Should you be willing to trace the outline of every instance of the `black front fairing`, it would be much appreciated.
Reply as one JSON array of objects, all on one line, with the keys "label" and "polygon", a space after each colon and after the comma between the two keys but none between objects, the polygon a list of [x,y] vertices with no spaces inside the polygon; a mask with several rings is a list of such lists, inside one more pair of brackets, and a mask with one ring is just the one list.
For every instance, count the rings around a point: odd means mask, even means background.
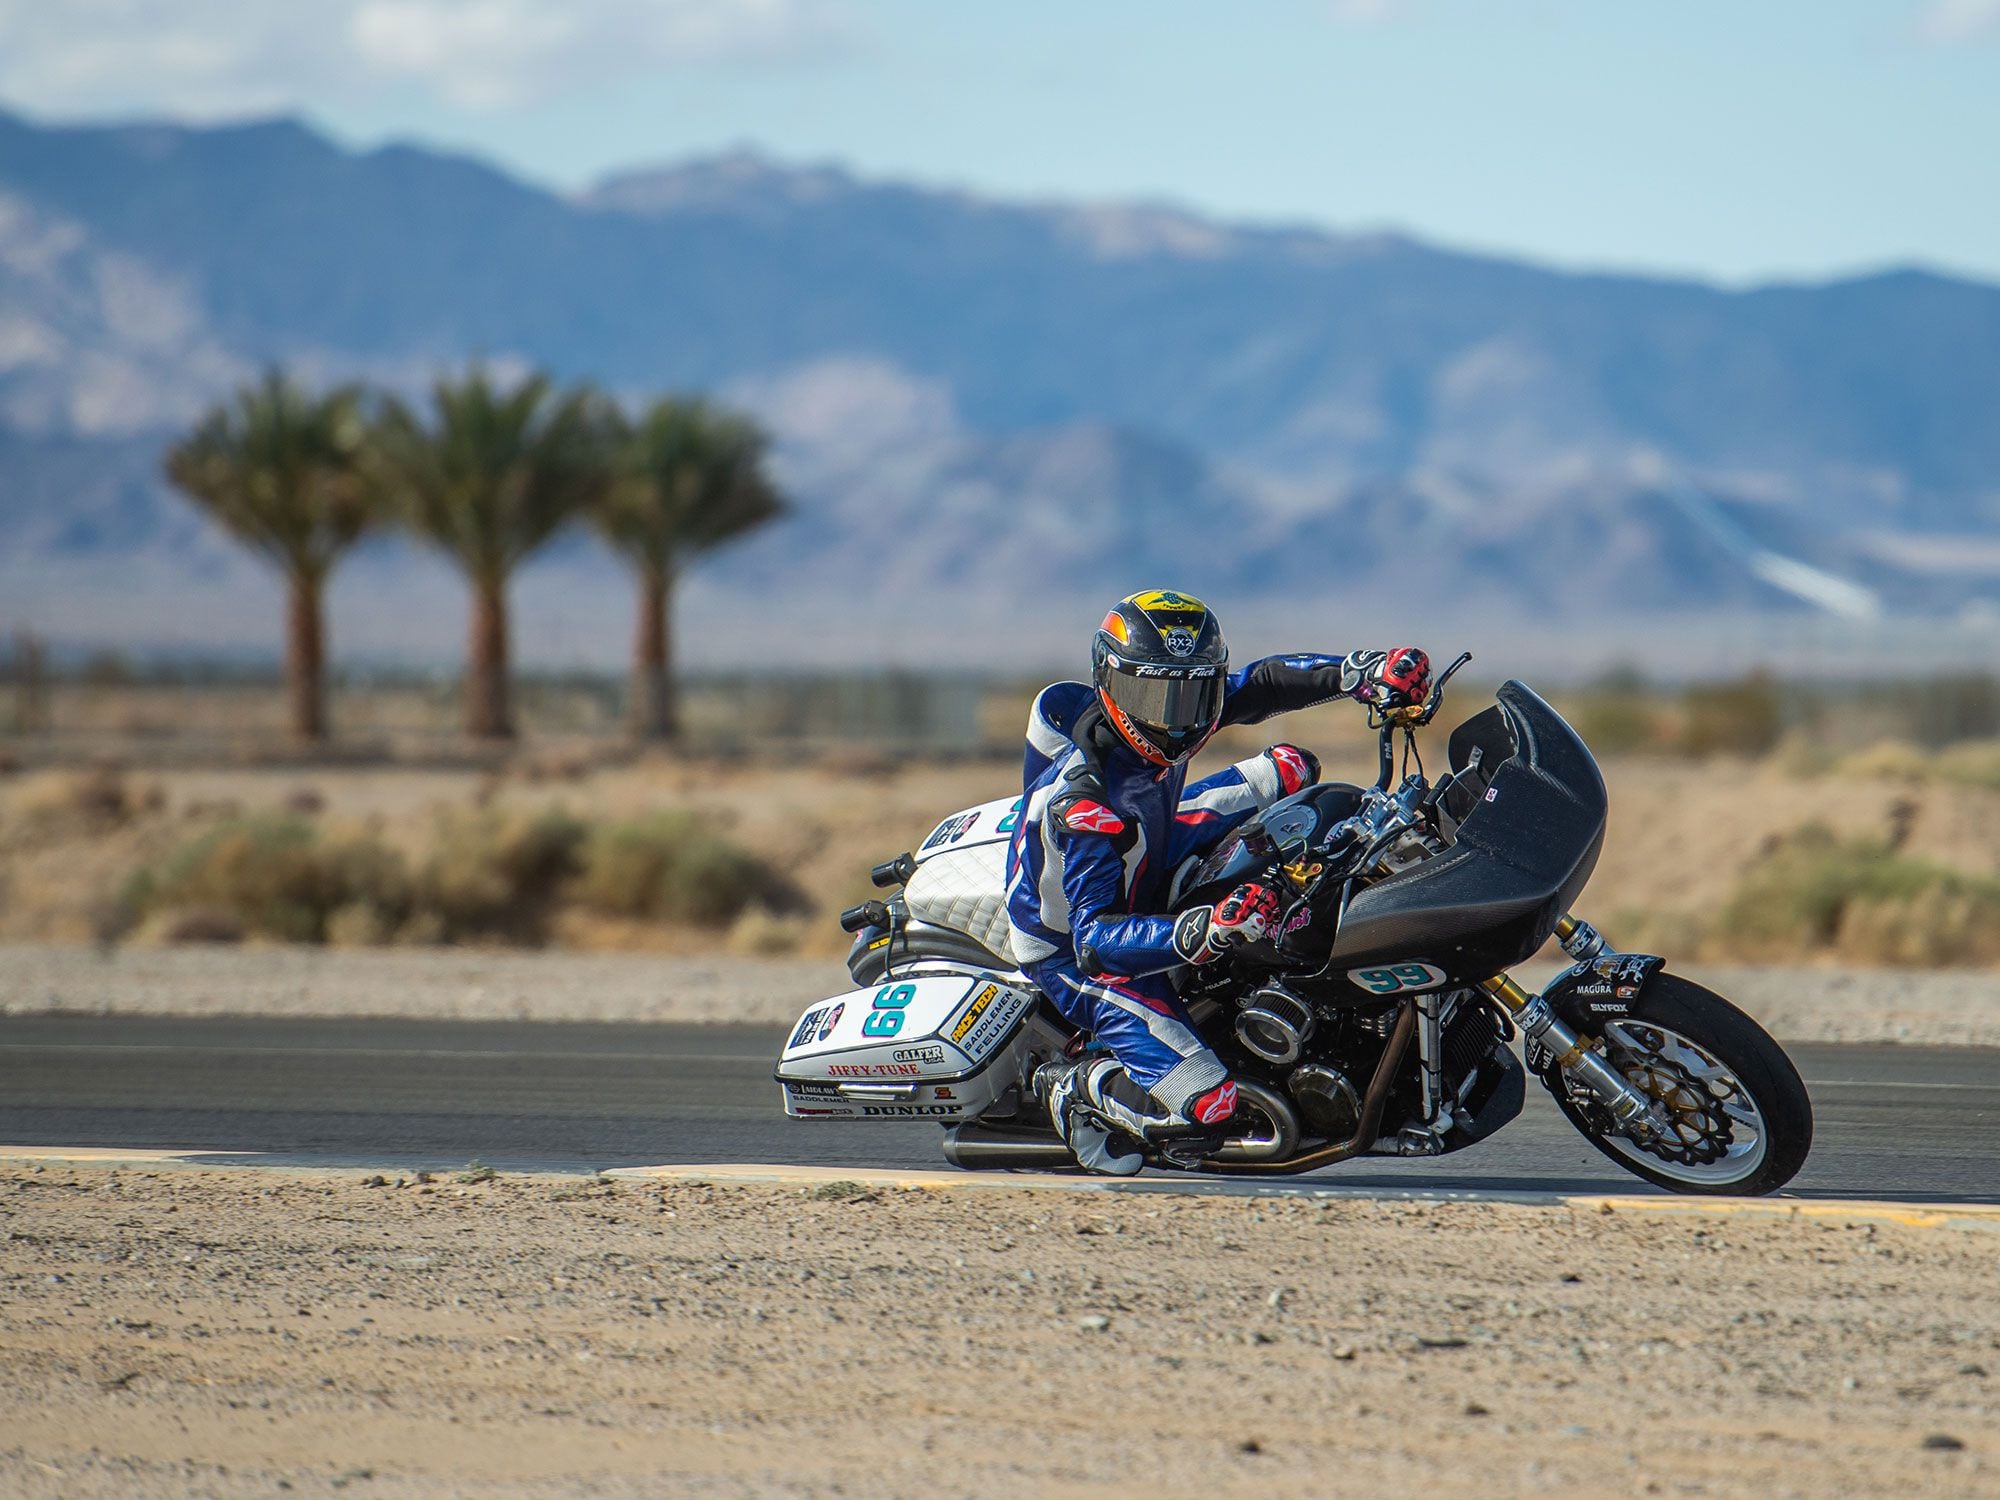
[{"label": "black front fairing", "polygon": [[1444,804],[1446,829],[1455,835],[1450,850],[1356,892],[1343,915],[1339,909],[1340,879],[1311,880],[1326,835],[1359,805],[1359,789],[1336,784],[1312,788],[1278,803],[1223,841],[1187,882],[1182,904],[1214,899],[1245,879],[1269,877],[1291,902],[1279,934],[1248,956],[1291,969],[1318,968],[1322,979],[1342,982],[1355,970],[1396,963],[1428,963],[1459,983],[1485,978],[1527,958],[1540,948],[1594,871],[1605,828],[1607,797],[1592,754],[1559,715],[1525,685],[1511,681],[1499,689],[1497,705],[1461,725],[1449,741],[1455,783]]}]

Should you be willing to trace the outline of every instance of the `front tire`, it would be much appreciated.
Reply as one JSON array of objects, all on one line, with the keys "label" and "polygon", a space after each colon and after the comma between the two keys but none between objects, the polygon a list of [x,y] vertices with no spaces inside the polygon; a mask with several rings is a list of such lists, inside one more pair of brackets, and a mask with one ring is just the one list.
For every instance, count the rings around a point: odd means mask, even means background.
[{"label": "front tire", "polygon": [[1660,973],[1621,1016],[1564,1015],[1579,1031],[1600,1036],[1610,1065],[1665,1106],[1674,1122],[1672,1138],[1642,1143],[1617,1133],[1608,1113],[1593,1098],[1577,1096],[1552,1063],[1541,1076],[1568,1120],[1602,1153],[1638,1177],[1677,1193],[1757,1196],[1773,1193],[1792,1179],[1805,1162],[1813,1139],[1813,1111],[1804,1083],[1784,1051],[1757,1023],[1718,994],[1679,976]]}]

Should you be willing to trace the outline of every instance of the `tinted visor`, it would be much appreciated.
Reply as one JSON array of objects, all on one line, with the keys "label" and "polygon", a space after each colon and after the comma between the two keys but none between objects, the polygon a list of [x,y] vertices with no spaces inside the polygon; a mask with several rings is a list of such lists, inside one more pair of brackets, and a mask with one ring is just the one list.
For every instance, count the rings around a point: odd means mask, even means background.
[{"label": "tinted visor", "polygon": [[1114,703],[1145,732],[1156,748],[1175,761],[1196,747],[1214,727],[1222,707],[1224,683],[1220,668],[1174,676],[1142,675],[1135,669],[1121,664],[1108,673],[1104,687]]}]

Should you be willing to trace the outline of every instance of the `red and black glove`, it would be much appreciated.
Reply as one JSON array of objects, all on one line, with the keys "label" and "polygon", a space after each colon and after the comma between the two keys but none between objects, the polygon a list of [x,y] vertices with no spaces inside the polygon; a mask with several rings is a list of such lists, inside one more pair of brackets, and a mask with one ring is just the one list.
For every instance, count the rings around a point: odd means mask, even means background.
[{"label": "red and black glove", "polygon": [[1387,651],[1365,650],[1348,654],[1342,665],[1343,690],[1380,711],[1420,705],[1430,690],[1430,662],[1426,653],[1414,647],[1397,647]]},{"label": "red and black glove", "polygon": [[1258,883],[1246,883],[1212,906],[1192,907],[1176,920],[1173,942],[1176,949],[1189,964],[1209,963],[1230,948],[1253,943],[1267,936],[1282,914],[1277,893]]}]

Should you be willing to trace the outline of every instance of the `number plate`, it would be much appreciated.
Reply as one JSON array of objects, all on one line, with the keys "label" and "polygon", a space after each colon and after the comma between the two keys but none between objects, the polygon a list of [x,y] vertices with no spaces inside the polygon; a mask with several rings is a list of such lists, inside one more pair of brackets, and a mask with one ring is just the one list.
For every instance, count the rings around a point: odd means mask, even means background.
[{"label": "number plate", "polygon": [[1427,963],[1408,962],[1399,964],[1375,966],[1348,971],[1347,976],[1354,985],[1375,994],[1385,995],[1433,989],[1445,983],[1447,976],[1441,969]]}]

